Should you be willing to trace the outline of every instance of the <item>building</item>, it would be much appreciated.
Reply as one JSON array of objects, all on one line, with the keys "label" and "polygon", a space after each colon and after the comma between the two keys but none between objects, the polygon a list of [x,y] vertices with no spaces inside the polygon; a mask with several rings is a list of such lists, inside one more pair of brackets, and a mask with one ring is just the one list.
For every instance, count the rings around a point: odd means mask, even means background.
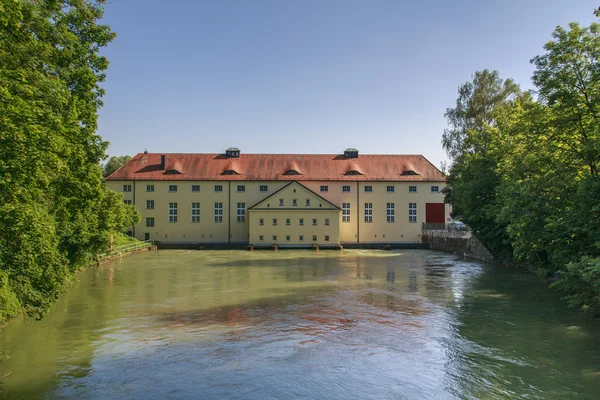
[{"label": "building", "polygon": [[235,147],[222,154],[138,154],[105,180],[111,190],[123,193],[124,201],[137,207],[142,215],[141,222],[132,229],[136,238],[175,244],[251,244],[257,247],[277,244],[281,247],[296,247],[381,244],[414,244],[420,242],[422,222],[443,223],[450,218],[450,206],[444,204],[442,191],[446,182],[445,176],[421,155],[359,155],[355,148],[338,155],[306,154],[243,154]]}]

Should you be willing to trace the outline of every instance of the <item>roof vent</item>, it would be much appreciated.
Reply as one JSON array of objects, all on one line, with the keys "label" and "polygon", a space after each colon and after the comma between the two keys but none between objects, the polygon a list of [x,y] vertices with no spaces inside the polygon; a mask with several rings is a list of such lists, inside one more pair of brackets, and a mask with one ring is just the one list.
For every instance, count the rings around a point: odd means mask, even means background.
[{"label": "roof vent", "polygon": [[358,150],[354,148],[347,148],[344,152],[344,157],[347,158],[358,158]]},{"label": "roof vent", "polygon": [[283,175],[301,175],[300,172],[299,172],[295,170],[290,170],[286,171]]},{"label": "roof vent", "polygon": [[240,150],[237,148],[231,147],[226,150],[226,154],[227,158],[239,158],[240,156]]},{"label": "roof vent", "polygon": [[345,175],[363,175],[360,171],[356,170],[352,169],[354,170],[351,170],[347,171]]},{"label": "roof vent", "polygon": [[231,169],[227,169],[229,170],[225,170],[222,174],[223,175],[239,175],[241,174],[236,171]]}]

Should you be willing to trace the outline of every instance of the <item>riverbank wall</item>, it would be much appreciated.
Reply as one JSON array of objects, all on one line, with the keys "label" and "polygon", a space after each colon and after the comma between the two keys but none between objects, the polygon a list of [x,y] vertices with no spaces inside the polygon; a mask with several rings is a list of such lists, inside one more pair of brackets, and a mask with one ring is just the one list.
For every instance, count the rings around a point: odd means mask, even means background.
[{"label": "riverbank wall", "polygon": [[[180,250],[244,250],[248,249],[248,243],[156,243],[159,250],[177,249]],[[407,249],[429,249],[429,244],[416,242],[418,243],[341,243],[342,249],[372,249],[376,250]],[[301,246],[292,246],[278,245],[278,250],[283,250],[290,249],[294,250],[303,249],[311,249],[313,245]],[[338,245],[318,245],[321,250],[339,250]],[[258,250],[268,250],[272,249],[272,245],[265,245],[261,246],[257,245],[252,248]]]},{"label": "riverbank wall", "polygon": [[477,238],[472,235],[470,231],[429,230],[422,233],[422,242],[427,243],[430,249],[442,251],[455,254],[485,262],[494,262],[494,258],[486,248],[481,243]]},{"label": "riverbank wall", "polygon": [[102,264],[113,261],[129,256],[149,251],[153,251],[157,250],[157,245],[149,245],[140,248],[136,248],[128,251],[120,251],[112,253],[109,255],[105,255],[98,259],[97,265]]}]

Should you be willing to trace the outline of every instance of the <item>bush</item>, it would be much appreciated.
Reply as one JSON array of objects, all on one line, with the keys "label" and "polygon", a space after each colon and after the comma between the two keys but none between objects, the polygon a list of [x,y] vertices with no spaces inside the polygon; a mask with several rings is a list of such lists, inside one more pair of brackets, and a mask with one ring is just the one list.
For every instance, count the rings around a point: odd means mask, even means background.
[{"label": "bush", "polygon": [[596,314],[600,314],[600,258],[595,258],[586,256],[581,258],[578,262],[572,262],[567,265],[564,270],[560,272],[561,279],[553,283],[552,287],[562,290],[567,293],[566,299],[570,306],[577,307],[584,311]]}]

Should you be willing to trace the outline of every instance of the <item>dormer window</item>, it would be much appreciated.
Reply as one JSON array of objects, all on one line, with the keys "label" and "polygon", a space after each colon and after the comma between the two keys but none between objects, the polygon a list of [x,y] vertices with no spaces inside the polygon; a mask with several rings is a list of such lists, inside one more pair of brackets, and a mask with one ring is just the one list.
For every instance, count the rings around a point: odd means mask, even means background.
[{"label": "dormer window", "polygon": [[165,174],[170,175],[180,174],[182,173],[174,169],[170,169],[165,172]]},{"label": "dormer window", "polygon": [[221,174],[224,175],[240,175],[237,171],[229,169],[230,170],[226,170]]},{"label": "dormer window", "polygon": [[408,170],[404,171],[401,175],[406,176],[410,176],[419,175],[419,174],[412,170]]},{"label": "dormer window", "polygon": [[283,175],[301,175],[300,172],[299,172],[295,170],[290,170],[286,171]]},{"label": "dormer window", "polygon": [[363,175],[362,173],[356,170],[350,170],[344,175]]}]

